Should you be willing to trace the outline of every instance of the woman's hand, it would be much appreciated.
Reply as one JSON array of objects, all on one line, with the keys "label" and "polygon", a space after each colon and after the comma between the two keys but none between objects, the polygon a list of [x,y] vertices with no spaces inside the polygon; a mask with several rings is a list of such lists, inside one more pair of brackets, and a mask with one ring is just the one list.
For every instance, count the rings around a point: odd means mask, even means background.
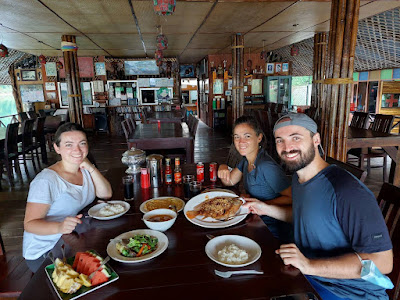
[{"label": "woman's hand", "polygon": [[59,223],[59,228],[58,232],[62,234],[68,234],[72,232],[75,228],[77,225],[82,223],[81,219],[83,215],[81,214],[80,214],[75,217],[66,217],[63,222]]},{"label": "woman's hand", "polygon": [[255,198],[245,198],[243,199],[247,202],[243,205],[243,207],[247,207],[251,213],[259,215],[266,215],[265,210],[266,212],[267,206],[267,205],[263,202]]},{"label": "woman's hand", "polygon": [[303,255],[295,244],[283,244],[280,248],[280,249],[275,250],[276,254],[279,254],[283,261],[285,265],[290,265],[297,268],[304,274],[310,274],[310,273],[309,269],[311,265],[310,260]]},{"label": "woman's hand", "polygon": [[83,162],[80,164],[80,168],[82,169],[86,169],[89,173],[91,173],[95,170],[95,166],[87,159],[89,158],[85,158]]}]

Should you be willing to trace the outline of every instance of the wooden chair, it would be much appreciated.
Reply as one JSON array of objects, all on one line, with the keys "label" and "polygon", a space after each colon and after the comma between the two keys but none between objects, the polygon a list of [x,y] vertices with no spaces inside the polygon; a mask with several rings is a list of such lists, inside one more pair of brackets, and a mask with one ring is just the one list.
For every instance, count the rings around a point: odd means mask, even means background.
[{"label": "wooden chair", "polygon": [[394,260],[393,271],[388,275],[391,279],[395,287],[391,290],[387,290],[390,299],[399,299],[400,291],[400,224],[399,220],[400,214],[400,188],[388,183],[383,183],[382,187],[379,194],[377,198],[378,204],[380,207],[386,223],[393,246]]},{"label": "wooden chair", "polygon": [[4,143],[4,150],[0,154],[0,178],[3,171],[3,166],[7,167],[6,168],[7,174],[10,186],[14,186],[13,173],[13,161],[16,170],[21,178],[22,177],[20,171],[19,163],[18,158],[18,137],[19,123],[10,123],[7,127],[6,131],[6,135]]},{"label": "wooden chair", "polygon": [[[34,158],[34,149],[35,151],[33,140],[33,129],[35,121],[34,119],[27,119],[29,120],[25,120],[22,124],[22,142],[18,144],[18,153],[20,157],[22,154],[22,160],[24,164],[26,174],[29,176],[29,174],[26,162],[27,160],[31,160],[35,171],[36,173],[36,166]],[[39,162],[39,157],[38,153],[36,153],[36,157]]]},{"label": "wooden chair", "polygon": [[130,123],[129,119],[125,119],[126,123],[127,127],[128,125],[129,134],[133,132],[132,124]]},{"label": "wooden chair", "polygon": [[[45,149],[46,140],[44,132],[45,121],[45,117],[38,117],[36,120],[36,131],[35,129],[34,135],[33,146],[36,152],[36,155],[39,156],[38,152],[40,148],[41,149]],[[46,162],[47,156],[45,152],[44,154],[41,150],[42,161]],[[39,169],[40,167],[40,160],[39,162]]]},{"label": "wooden chair", "polygon": [[129,132],[129,128],[127,122],[127,120],[123,120],[121,123],[121,126],[123,130],[126,140],[126,141],[128,145]]},{"label": "wooden chair", "polygon": [[193,117],[193,121],[192,125],[191,132],[194,138],[195,138],[198,127],[199,119],[195,117]]},{"label": "wooden chair", "polygon": [[334,164],[346,170],[352,174],[362,182],[364,182],[367,175],[367,172],[349,163],[342,162],[337,160],[333,158],[328,156],[327,158],[326,156],[326,162],[330,164]]},{"label": "wooden chair", "polygon": [[26,112],[22,112],[18,113],[18,114],[20,118],[21,123],[26,120],[30,118],[29,117]]},{"label": "wooden chair", "polygon": [[[379,148],[375,149],[368,148],[368,153],[362,153],[362,150],[359,148],[355,149],[351,149],[348,153],[354,155],[358,157],[358,167],[363,169],[363,164],[365,159],[367,159],[367,173],[369,173],[371,169],[370,159],[374,158],[383,157],[383,165],[379,166],[373,166],[376,167],[383,167],[383,181],[386,182],[387,180],[387,153],[383,149]],[[374,122],[370,124],[369,129],[375,131],[379,132],[390,133],[391,127],[393,123],[394,116],[390,115],[376,114],[375,117]]]},{"label": "wooden chair", "polygon": [[132,133],[136,128],[136,123],[134,119],[134,115],[132,114],[130,114],[127,120],[128,120],[128,123],[130,123],[132,129]]},{"label": "wooden chair", "polygon": [[366,128],[369,118],[369,113],[363,112],[356,112],[358,111],[354,112],[353,117],[351,121],[350,127],[359,128]]}]

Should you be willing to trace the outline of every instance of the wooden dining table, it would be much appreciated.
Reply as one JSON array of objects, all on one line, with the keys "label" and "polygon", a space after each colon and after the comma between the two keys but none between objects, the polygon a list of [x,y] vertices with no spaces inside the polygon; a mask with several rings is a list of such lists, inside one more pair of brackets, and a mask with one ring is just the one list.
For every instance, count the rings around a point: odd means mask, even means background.
[{"label": "wooden dining table", "polygon": [[128,136],[128,148],[134,147],[143,150],[153,150],[176,149],[184,149],[186,154],[186,163],[194,163],[194,137],[192,136],[186,123],[162,123],[158,124],[138,124],[133,132]]},{"label": "wooden dining table", "polygon": [[150,123],[155,123],[159,121],[163,123],[181,123],[183,119],[183,115],[182,111],[178,110],[174,110],[172,111],[152,111],[147,113],[146,120]]},{"label": "wooden dining table", "polygon": [[363,129],[351,127],[348,127],[347,145],[346,143],[347,150],[354,148],[362,148],[365,153],[368,147],[381,147],[385,150],[392,160],[395,165],[393,184],[400,187],[400,135],[391,134],[389,133],[378,132],[368,129]]},{"label": "wooden dining table", "polygon": [[[108,263],[118,275],[119,279],[83,296],[82,299],[156,299],[160,298],[173,299],[268,299],[275,296],[309,292],[316,293],[303,275],[296,269],[286,267],[275,251],[280,245],[257,215],[248,215],[246,219],[235,225],[225,228],[203,228],[189,222],[181,211],[173,226],[165,232],[169,242],[167,249],[157,257],[146,261],[130,264],[112,260]],[[103,256],[107,256],[106,249],[110,240],[125,232],[146,228],[139,207],[142,202],[154,196],[175,196],[183,198],[183,185],[171,185],[158,188],[140,189],[140,182],[135,181],[134,193],[135,197],[128,212],[122,216],[113,220],[103,221],[84,217],[84,223],[78,226],[76,234],[63,235],[52,251],[56,257],[61,257],[61,245],[65,245],[67,257],[74,256],[76,252],[93,249]],[[255,241],[261,247],[262,253],[259,259],[247,267],[233,268],[225,267],[212,261],[205,253],[205,247],[208,241],[207,233],[215,236],[226,235],[238,235],[247,237]],[[57,295],[45,273],[44,267],[52,262],[47,258],[23,291],[19,299],[57,299]],[[123,194],[121,181],[125,168],[115,168],[108,171],[106,175],[113,187],[113,199],[122,199]],[[218,277],[213,270],[228,271],[250,269],[265,271],[263,275],[239,275],[228,278]],[[195,174],[195,164],[183,165],[183,174]],[[216,186],[209,183],[207,165],[205,175],[205,187]],[[83,214],[88,214],[86,208]]]}]

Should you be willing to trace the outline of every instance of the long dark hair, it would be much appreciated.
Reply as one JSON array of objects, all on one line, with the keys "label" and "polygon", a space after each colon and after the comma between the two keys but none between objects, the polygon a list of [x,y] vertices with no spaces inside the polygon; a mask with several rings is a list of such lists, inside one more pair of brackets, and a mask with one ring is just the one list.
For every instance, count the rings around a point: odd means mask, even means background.
[{"label": "long dark hair", "polygon": [[58,127],[58,128],[54,136],[54,142],[59,148],[60,146],[61,138],[61,134],[65,132],[77,131],[82,132],[86,137],[86,133],[82,127],[82,126],[76,123],[67,122]]},{"label": "long dark hair", "polygon": [[233,134],[235,127],[241,124],[246,124],[250,126],[256,133],[257,137],[261,134],[262,134],[262,139],[260,143],[258,144],[262,147],[265,148],[266,144],[266,140],[265,135],[257,119],[253,116],[245,115],[243,115],[237,119],[236,120],[233,127],[232,131],[232,135]]}]

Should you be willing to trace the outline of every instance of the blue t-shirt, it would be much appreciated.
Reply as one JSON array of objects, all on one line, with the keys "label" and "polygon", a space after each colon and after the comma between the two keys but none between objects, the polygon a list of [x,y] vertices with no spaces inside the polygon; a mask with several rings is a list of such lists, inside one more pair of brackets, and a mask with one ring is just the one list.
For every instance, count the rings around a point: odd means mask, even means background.
[{"label": "blue t-shirt", "polygon": [[[293,211],[294,236],[296,245],[307,258],[316,258],[333,257],[355,252],[366,253],[380,252],[392,249],[392,245],[385,222],[374,195],[367,187],[351,174],[335,165],[331,165],[324,169],[306,183],[299,183],[297,174],[293,174],[292,183]],[[315,276],[308,276],[338,296],[354,299],[387,299],[387,295],[384,289],[378,286],[361,279],[332,279]]]},{"label": "blue t-shirt", "polygon": [[260,149],[254,164],[257,167],[249,173],[248,170],[248,162],[245,157],[238,163],[237,167],[243,174],[244,189],[253,197],[263,201],[270,200],[280,196],[280,192],[286,189],[290,186],[290,182],[281,167],[268,155],[264,149]]}]

